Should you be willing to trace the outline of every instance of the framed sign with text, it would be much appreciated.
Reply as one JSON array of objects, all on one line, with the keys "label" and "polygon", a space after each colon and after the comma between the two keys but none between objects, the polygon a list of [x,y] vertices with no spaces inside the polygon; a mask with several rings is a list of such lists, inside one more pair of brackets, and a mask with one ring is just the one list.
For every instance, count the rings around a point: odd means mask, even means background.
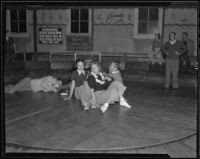
[{"label": "framed sign with text", "polygon": [[84,36],[68,36],[67,39],[67,50],[70,51],[86,51],[90,50],[90,37],[86,36],[88,37]]},{"label": "framed sign with text", "polygon": [[53,28],[51,27],[52,28],[48,27],[40,27],[39,30],[39,44],[62,44],[62,28],[54,27]]}]

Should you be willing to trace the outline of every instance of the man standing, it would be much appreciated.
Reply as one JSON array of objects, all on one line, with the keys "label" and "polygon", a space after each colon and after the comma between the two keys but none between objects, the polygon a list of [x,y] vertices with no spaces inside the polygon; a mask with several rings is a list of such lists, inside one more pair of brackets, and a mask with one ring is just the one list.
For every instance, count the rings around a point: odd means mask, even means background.
[{"label": "man standing", "polygon": [[178,77],[179,69],[179,56],[183,54],[184,53],[186,48],[185,47],[181,41],[176,40],[176,34],[175,32],[171,32],[169,35],[169,41],[168,41],[161,47],[161,51],[166,55],[166,79],[165,88],[169,88],[170,87],[171,75],[172,73],[172,84],[174,89],[180,88],[179,87]]},{"label": "man standing", "polygon": [[183,32],[182,35],[183,44],[184,44],[187,49],[186,50],[182,55],[181,57],[180,55],[180,64],[182,65],[184,61],[185,61],[188,67],[190,66],[190,61],[189,56],[194,55],[194,53],[195,47],[194,42],[193,40],[188,38],[188,34],[187,32]]}]

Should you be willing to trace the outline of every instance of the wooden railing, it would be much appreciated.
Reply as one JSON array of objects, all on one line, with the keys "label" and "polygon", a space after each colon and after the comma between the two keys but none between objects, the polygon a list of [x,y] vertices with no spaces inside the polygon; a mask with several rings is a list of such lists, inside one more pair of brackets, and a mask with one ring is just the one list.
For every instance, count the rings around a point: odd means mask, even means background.
[{"label": "wooden railing", "polygon": [[[51,68],[68,68],[78,59],[94,59],[100,62],[102,62],[107,68],[107,64],[111,62],[112,61],[119,61],[122,65],[122,69],[125,69],[125,65],[129,63],[134,62],[135,64],[139,62],[146,63],[148,63],[149,59],[148,58],[148,54],[144,53],[117,53],[99,52],[95,52],[79,51],[73,52],[70,51],[66,52],[52,52],[54,53],[46,52],[38,52],[36,61],[49,61],[51,66]],[[30,52],[26,53],[17,53],[16,56],[16,60],[21,61],[27,62],[28,61],[34,61],[35,59],[34,57],[35,53],[33,52]],[[196,63],[196,57],[190,57],[192,64],[192,65]]]},{"label": "wooden railing", "polygon": [[[34,61],[35,59],[35,53],[33,52],[18,52],[20,53],[16,53],[15,56],[16,61],[25,61],[23,62],[28,61]],[[37,55],[37,59],[35,60],[42,61],[50,61],[50,52],[38,52]]]},{"label": "wooden railing", "polygon": [[[75,61],[80,57],[88,58],[98,57],[98,59],[101,63],[103,57],[107,58],[111,57],[122,58],[124,59],[129,58],[141,58],[145,59],[148,58],[148,54],[144,53],[116,53],[98,52],[89,52],[77,51],[75,52],[57,52],[53,53],[47,52],[38,52],[37,55],[37,60],[40,61],[47,60],[51,61],[53,56],[65,57],[69,56],[73,56],[73,60]],[[34,60],[34,57],[35,53],[33,52],[29,52],[25,53],[21,52],[20,53],[16,53],[16,60],[20,60],[25,61]]]}]

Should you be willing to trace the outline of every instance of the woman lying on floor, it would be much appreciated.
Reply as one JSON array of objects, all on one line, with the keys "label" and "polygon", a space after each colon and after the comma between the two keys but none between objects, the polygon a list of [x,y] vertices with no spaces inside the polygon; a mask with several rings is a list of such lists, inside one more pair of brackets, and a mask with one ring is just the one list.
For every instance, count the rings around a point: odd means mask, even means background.
[{"label": "woman lying on floor", "polygon": [[16,92],[17,91],[31,91],[36,92],[40,91],[47,92],[57,92],[62,85],[62,81],[60,81],[55,78],[51,76],[47,76],[37,79],[32,79],[28,77],[24,78],[18,82],[14,85],[9,85],[5,86],[5,93],[7,93],[11,94]]}]

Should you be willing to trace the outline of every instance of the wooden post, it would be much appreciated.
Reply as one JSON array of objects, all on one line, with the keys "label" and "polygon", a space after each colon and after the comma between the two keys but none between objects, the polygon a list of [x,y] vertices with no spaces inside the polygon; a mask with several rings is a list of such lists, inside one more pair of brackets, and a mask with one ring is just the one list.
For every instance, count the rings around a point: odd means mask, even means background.
[{"label": "wooden post", "polygon": [[[91,11],[91,29],[90,42],[90,48],[93,52],[94,50],[94,45],[93,47],[94,43],[94,8],[92,8]],[[90,26],[89,25],[89,27],[90,27]]]},{"label": "wooden post", "polygon": [[127,53],[125,53],[124,56],[124,68],[123,77],[125,77],[126,71],[127,59]]},{"label": "wooden post", "polygon": [[37,9],[35,7],[33,10],[33,32],[34,46],[34,60],[37,61],[37,12],[36,14]]},{"label": "wooden post", "polygon": [[165,16],[165,7],[163,7],[163,11],[162,24],[162,28],[161,32],[162,42],[164,42],[164,30]]},{"label": "wooden post", "polygon": [[99,62],[103,61],[101,59],[101,52],[99,52]]},{"label": "wooden post", "polygon": [[74,54],[74,61],[76,62],[77,55],[75,51]]}]

